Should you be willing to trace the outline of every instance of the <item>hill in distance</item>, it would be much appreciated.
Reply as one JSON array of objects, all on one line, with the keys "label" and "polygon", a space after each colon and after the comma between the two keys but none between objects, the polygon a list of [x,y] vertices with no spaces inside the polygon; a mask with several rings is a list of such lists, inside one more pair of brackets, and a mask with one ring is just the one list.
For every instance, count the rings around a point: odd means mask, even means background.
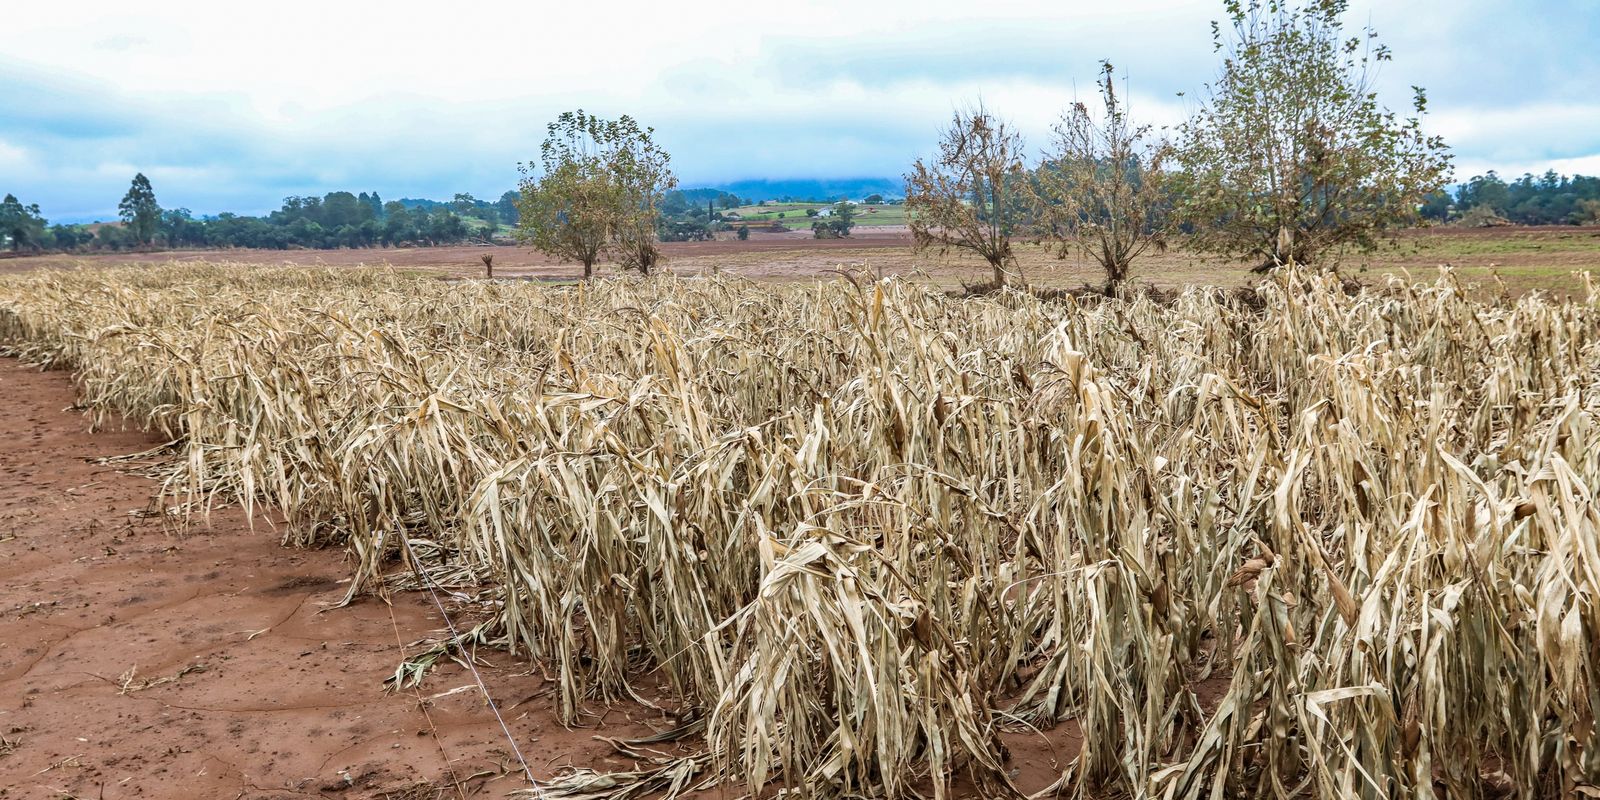
[{"label": "hill in distance", "polygon": [[864,177],[833,179],[748,179],[713,185],[709,188],[731,193],[741,198],[756,202],[767,200],[836,200],[842,198],[858,200],[872,194],[879,194],[887,198],[903,197],[904,181],[898,178]]}]

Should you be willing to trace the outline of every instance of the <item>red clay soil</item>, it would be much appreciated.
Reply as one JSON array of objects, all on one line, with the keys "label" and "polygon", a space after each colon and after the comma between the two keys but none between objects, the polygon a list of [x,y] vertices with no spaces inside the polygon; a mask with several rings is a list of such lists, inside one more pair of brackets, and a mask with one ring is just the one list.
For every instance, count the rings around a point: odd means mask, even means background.
[{"label": "red clay soil", "polygon": [[[383,681],[403,658],[400,644],[438,635],[444,622],[426,594],[399,594],[388,604],[370,596],[338,609],[349,570],[337,550],[287,550],[263,523],[252,530],[235,508],[181,534],[145,514],[156,486],[151,480],[99,459],[147,450],[160,442],[135,431],[88,432],[66,373],[42,373],[0,358],[0,559],[0,798],[235,798],[407,798],[499,797],[525,786],[506,741],[467,671],[443,661],[417,692],[384,693]],[[547,778],[571,764],[609,770],[636,766],[593,737],[600,729],[565,729],[553,717],[547,684],[524,661],[493,651],[481,670],[536,778]],[[1052,782],[1077,743],[1063,728],[1049,741],[1037,734],[1007,734],[1018,786],[1034,791]],[[596,710],[607,737],[643,736],[670,723],[641,705]]]},{"label": "red clay soil", "polygon": [[[467,673],[452,663],[435,670],[421,688],[432,724],[411,691],[387,695],[382,684],[402,659],[397,637],[408,644],[437,634],[444,623],[425,593],[395,596],[392,607],[372,597],[339,609],[349,571],[337,550],[287,550],[264,524],[252,531],[235,509],[181,535],[145,516],[155,483],[94,460],[146,450],[159,442],[137,432],[88,433],[66,373],[43,373],[0,359],[0,541],[0,798],[373,798],[496,797],[524,785],[509,755],[509,746]],[[486,678],[536,776],[547,777],[569,763],[609,769],[630,766],[585,729],[566,730],[554,720],[542,679],[504,653],[487,653]],[[604,733],[625,738],[651,732],[613,709]]]},{"label": "red clay soil", "polygon": [[[218,250],[166,250],[149,252],[25,255],[0,254],[0,274],[44,267],[109,266],[168,261],[210,261],[276,265],[284,264],[345,266],[387,264],[399,268],[441,269],[465,275],[480,275],[483,269],[481,255],[493,255],[496,274],[571,279],[581,275],[581,266],[550,258],[527,247],[476,245],[318,250],[264,250],[243,248]],[[754,233],[745,241],[729,238],[705,242],[669,242],[660,244],[667,264],[756,256],[800,250],[822,256],[835,251],[906,249],[912,244],[909,229],[902,226],[861,227],[848,239],[816,240],[808,232]]]}]

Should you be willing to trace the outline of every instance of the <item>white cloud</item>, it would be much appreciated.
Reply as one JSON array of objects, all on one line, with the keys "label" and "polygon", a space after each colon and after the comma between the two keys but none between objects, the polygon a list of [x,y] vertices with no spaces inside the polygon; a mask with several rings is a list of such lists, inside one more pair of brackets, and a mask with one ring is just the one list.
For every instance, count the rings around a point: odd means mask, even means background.
[{"label": "white cloud", "polygon": [[[1097,62],[1109,57],[1132,82],[1133,111],[1141,121],[1171,125],[1187,110],[1177,91],[1196,91],[1215,71],[1207,22],[1222,13],[1221,1],[1159,0],[978,4],[948,0],[894,0],[700,8],[659,2],[439,4],[436,0],[338,3],[283,0],[266,6],[176,0],[138,6],[94,0],[64,9],[35,3],[8,10],[0,52],[0,76],[21,108],[0,110],[0,137],[18,152],[0,150],[0,178],[54,209],[112,208],[135,168],[150,175],[163,202],[208,211],[260,211],[291,193],[376,189],[386,195],[496,194],[514,183],[516,162],[535,156],[545,123],[561,111],[580,106],[603,115],[631,114],[654,126],[687,183],[766,177],[895,175],[929,149],[951,110],[979,99],[1020,126],[1035,150],[1045,145],[1051,123],[1074,95],[1092,96]],[[1370,19],[1398,54],[1381,79],[1386,96],[1402,107],[1411,82],[1430,86],[1434,112],[1429,124],[1456,148],[1461,173],[1497,165],[1524,165],[1600,152],[1600,106],[1562,77],[1593,62],[1585,36],[1597,24],[1578,15],[1508,15],[1491,0],[1356,0],[1347,20],[1354,27]],[[1546,32],[1547,48],[1527,46]]]},{"label": "white cloud", "polygon": [[1458,152],[1469,154],[1461,160],[1491,163],[1528,162],[1571,154],[1600,150],[1600,103],[1554,103],[1544,102],[1502,107],[1466,107],[1443,109],[1429,116],[1429,128],[1442,135]]},{"label": "white cloud", "polygon": [[28,152],[23,148],[0,138],[0,180],[17,180],[29,170],[32,165]]},{"label": "white cloud", "polygon": [[1541,175],[1550,169],[1561,175],[1575,175],[1600,176],[1600,154],[1573,157],[1522,162],[1488,161],[1477,159],[1460,160],[1456,166],[1456,180],[1464,182],[1471,177],[1484,174],[1491,170],[1496,171],[1503,180],[1513,180],[1525,174]]}]

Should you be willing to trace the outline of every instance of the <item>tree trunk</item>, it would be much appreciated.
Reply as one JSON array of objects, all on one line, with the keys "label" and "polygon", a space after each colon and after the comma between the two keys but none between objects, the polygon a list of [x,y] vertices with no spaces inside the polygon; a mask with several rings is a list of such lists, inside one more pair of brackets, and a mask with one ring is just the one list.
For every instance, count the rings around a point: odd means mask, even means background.
[{"label": "tree trunk", "polygon": [[583,277],[585,281],[592,279],[593,273],[593,259],[586,259],[584,262],[584,272]]},{"label": "tree trunk", "polygon": [[1003,265],[1003,260],[996,260],[992,259],[990,263],[992,267],[994,275],[994,281],[996,288],[1002,288],[1006,286],[1006,277]]}]

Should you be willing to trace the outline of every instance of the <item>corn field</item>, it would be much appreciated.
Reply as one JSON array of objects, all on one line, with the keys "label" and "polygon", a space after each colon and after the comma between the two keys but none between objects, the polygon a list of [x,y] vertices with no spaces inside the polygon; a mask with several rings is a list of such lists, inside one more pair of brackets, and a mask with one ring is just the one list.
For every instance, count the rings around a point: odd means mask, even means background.
[{"label": "corn field", "polygon": [[[164,495],[196,515],[225,502],[281,512],[289,545],[343,545],[357,556],[352,595],[376,591],[403,569],[448,568],[476,583],[495,611],[484,633],[551,675],[557,712],[570,723],[589,705],[636,696],[644,678],[666,682],[684,753],[629,773],[566,772],[541,787],[552,798],[628,798],[712,787],[810,797],[1015,797],[1001,731],[1075,724],[1084,742],[1045,796],[1173,798],[1600,797],[1600,743],[1594,735],[1600,661],[1600,289],[1578,300],[1482,298],[1442,272],[1435,281],[1350,288],[1331,276],[1282,271],[1246,293],[1205,290],[1093,303],[1015,293],[961,299],[895,279],[765,287],[729,279],[614,280],[573,287],[429,280],[390,272],[209,264],[0,277],[0,348],[36,366],[74,370],[82,402],[101,423],[112,413],[177,440]],[[403,538],[438,563],[404,565]]]}]

